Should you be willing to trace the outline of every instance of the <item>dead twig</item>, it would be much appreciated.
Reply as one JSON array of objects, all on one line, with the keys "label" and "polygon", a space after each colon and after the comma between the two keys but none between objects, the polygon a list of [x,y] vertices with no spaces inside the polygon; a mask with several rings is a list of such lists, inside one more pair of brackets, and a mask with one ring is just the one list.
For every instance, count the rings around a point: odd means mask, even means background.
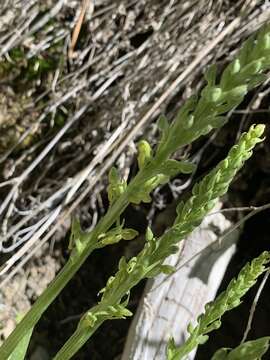
[{"label": "dead twig", "polygon": [[86,12],[90,5],[90,3],[92,4],[91,9],[91,15],[93,14],[94,10],[94,2],[91,0],[83,0],[83,1],[80,13],[72,34],[71,43],[69,48],[68,55],[69,59],[72,59],[74,55],[74,50],[79,36]]}]

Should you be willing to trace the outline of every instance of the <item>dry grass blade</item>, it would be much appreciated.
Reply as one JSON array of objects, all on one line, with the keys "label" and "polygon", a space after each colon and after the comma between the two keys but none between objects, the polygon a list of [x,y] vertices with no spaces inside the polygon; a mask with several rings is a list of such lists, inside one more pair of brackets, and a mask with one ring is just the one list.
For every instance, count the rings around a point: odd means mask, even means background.
[{"label": "dry grass blade", "polygon": [[75,26],[72,34],[71,43],[69,49],[68,56],[71,60],[73,58],[74,54],[74,50],[79,36],[86,12],[91,2],[92,6],[91,9],[91,13],[93,13],[94,9],[94,3],[90,0],[83,0],[82,6],[79,17]]}]

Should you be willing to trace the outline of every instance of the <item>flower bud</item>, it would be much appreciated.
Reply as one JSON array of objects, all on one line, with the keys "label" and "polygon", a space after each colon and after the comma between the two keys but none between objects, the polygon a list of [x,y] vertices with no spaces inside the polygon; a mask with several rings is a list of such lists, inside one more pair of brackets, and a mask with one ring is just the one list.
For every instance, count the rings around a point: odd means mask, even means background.
[{"label": "flower bud", "polygon": [[249,64],[244,67],[241,72],[241,75],[246,75],[244,76],[250,75],[254,75],[258,73],[259,73],[262,68],[262,61],[260,60],[256,60],[254,61],[253,61]]},{"label": "flower bud", "polygon": [[205,96],[206,101],[213,103],[217,102],[221,97],[222,93],[222,89],[219,87],[213,87],[209,88],[205,88],[203,92],[204,98]]},{"label": "flower bud", "polygon": [[269,50],[270,48],[270,34],[268,33],[267,33],[263,36],[262,45],[263,50]]},{"label": "flower bud", "polygon": [[241,64],[239,59],[238,58],[234,60],[232,64],[231,71],[232,74],[238,73],[241,69]]},{"label": "flower bud", "polygon": [[226,93],[226,97],[230,98],[231,99],[235,99],[244,97],[246,94],[248,89],[247,85],[240,85],[231,90]]}]

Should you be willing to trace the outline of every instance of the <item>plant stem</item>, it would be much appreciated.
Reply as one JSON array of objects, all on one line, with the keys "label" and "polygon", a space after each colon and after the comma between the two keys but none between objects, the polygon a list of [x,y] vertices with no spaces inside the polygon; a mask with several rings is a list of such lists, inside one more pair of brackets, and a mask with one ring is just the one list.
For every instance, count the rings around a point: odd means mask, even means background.
[{"label": "plant stem", "polygon": [[72,358],[80,349],[95,332],[102,324],[105,320],[106,319],[102,320],[99,320],[95,325],[95,326],[90,329],[77,329],[72,335],[53,359],[54,360],[68,360]]},{"label": "plant stem", "polygon": [[95,326],[90,329],[77,329],[72,335],[53,359],[54,360],[68,360],[72,358],[87,341],[95,332],[102,324],[105,320],[99,320],[95,325]]},{"label": "plant stem", "polygon": [[[82,327],[78,326],[78,327],[72,335],[55,356],[52,360],[68,360],[72,358],[88,340],[103,323],[105,321],[109,319],[105,317],[103,318],[98,318],[94,325],[90,327]],[[134,280],[128,278],[127,281],[121,285],[121,289],[116,293],[114,292],[109,299],[107,299],[106,303],[99,304],[92,307],[89,311],[94,315],[101,310],[105,310],[110,304],[114,304],[120,302],[127,292],[139,282],[144,276],[139,279]]]}]

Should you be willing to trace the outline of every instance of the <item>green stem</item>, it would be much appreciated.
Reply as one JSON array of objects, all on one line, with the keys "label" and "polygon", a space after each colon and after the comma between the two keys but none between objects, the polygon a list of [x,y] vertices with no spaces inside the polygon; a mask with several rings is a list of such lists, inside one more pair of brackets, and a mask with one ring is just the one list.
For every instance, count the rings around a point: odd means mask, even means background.
[{"label": "green stem", "polygon": [[68,360],[72,358],[88,340],[102,324],[105,320],[104,321],[103,319],[96,322],[95,326],[91,327],[91,329],[79,328],[77,329],[63,346],[53,359],[54,360]]},{"label": "green stem", "polygon": [[198,343],[196,341],[196,336],[192,337],[190,337],[185,343],[185,348],[181,349],[177,352],[176,351],[172,359],[169,360],[181,360],[186,358],[186,356],[198,346]]},{"label": "green stem", "polygon": [[[86,327],[78,327],[72,335],[62,347],[52,360],[68,360],[72,358],[89,339],[95,332],[108,318],[104,317],[105,318],[99,317],[93,325]],[[136,285],[144,276],[139,279],[128,279],[122,284],[120,289],[115,293],[111,294],[110,298],[106,300],[106,303],[101,303],[92,307],[88,312],[90,312],[94,315],[101,310],[105,310],[111,304],[115,304],[120,302],[122,298],[126,295],[128,291]]]}]

